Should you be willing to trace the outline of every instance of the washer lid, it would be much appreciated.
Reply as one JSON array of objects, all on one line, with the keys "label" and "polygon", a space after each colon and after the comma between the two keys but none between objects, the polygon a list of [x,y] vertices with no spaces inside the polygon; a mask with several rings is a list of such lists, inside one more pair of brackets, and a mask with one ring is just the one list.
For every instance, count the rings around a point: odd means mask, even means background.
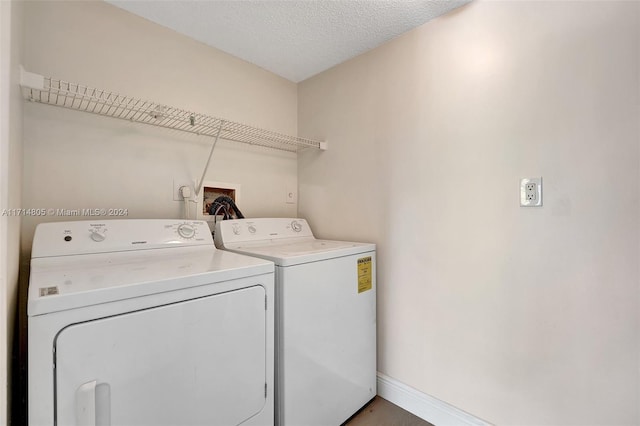
[{"label": "washer lid", "polygon": [[218,248],[259,257],[270,260],[281,266],[287,266],[323,260],[376,250],[374,244],[339,241],[321,240],[316,239],[305,219],[297,218],[259,218],[251,219],[221,221],[216,224],[215,243]]},{"label": "washer lid", "polygon": [[279,266],[288,266],[319,261],[368,252],[375,251],[375,244],[325,240],[311,239],[281,242],[263,242],[262,244],[252,243],[229,245],[227,249],[239,253],[255,256],[275,262]]},{"label": "washer lid", "polygon": [[263,260],[215,249],[211,246],[156,249],[136,251],[39,258],[32,259],[28,299],[28,315],[32,316],[165,292],[263,274],[273,273],[274,269],[273,263]]}]

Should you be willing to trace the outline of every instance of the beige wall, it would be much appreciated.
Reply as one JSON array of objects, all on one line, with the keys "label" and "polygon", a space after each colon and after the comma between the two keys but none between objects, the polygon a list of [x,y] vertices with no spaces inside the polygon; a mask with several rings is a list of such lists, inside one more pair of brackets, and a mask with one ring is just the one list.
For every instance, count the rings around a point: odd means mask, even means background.
[{"label": "beige wall", "polygon": [[[19,67],[22,60],[22,2],[4,2],[0,3],[0,210],[21,208],[22,154],[22,101],[19,89]],[[0,217],[0,424],[8,424],[11,399],[10,394],[12,377],[11,359],[16,310],[16,302],[18,291],[18,282],[20,235],[20,217],[3,214]]]},{"label": "beige wall", "polygon": [[[212,115],[293,135],[297,133],[297,89],[295,84],[255,66],[199,43],[103,2],[46,2],[28,2],[25,6],[25,68],[33,72]],[[200,178],[212,142],[211,138],[183,135],[177,132],[31,103],[25,109],[24,206],[36,208],[128,208],[130,218],[180,218],[183,206],[181,202],[172,201],[173,180],[194,180]],[[241,184],[240,210],[247,216],[296,216],[296,204],[285,204],[285,187],[297,185],[297,160],[294,154],[221,141],[218,145],[206,180]],[[36,223],[45,220],[77,220],[83,217],[47,217],[23,220],[23,251],[28,252]]]},{"label": "beige wall", "polygon": [[[19,89],[19,68],[22,58],[22,3],[2,1],[0,5],[0,210],[21,208],[22,149],[22,101]],[[10,395],[11,377],[11,359],[18,288],[20,226],[20,217],[2,214],[0,218],[0,348],[0,424],[8,424],[11,399]]]},{"label": "beige wall", "polygon": [[[639,424],[639,212],[638,2],[477,2],[305,82],[297,87],[288,81],[101,2],[28,2],[25,6],[25,66],[29,70],[288,133],[329,140],[330,151],[295,155],[223,143],[218,147],[207,179],[242,184],[242,212],[252,216],[294,216],[297,206],[284,204],[284,189],[300,178],[299,211],[321,237],[375,241],[379,246],[379,371],[496,424]],[[205,139],[36,104],[25,105],[23,207],[128,207],[131,217],[180,217],[181,204],[171,201],[172,180],[199,178],[210,144]],[[518,207],[518,178],[528,176],[543,176],[545,206],[539,210]],[[23,249],[28,252],[36,219],[23,220]],[[2,2],[2,41],[5,48],[7,2]],[[1,162],[7,147],[3,130]]]},{"label": "beige wall", "polygon": [[[503,425],[640,424],[639,403],[639,105],[639,2],[485,2],[479,1],[429,23],[377,49],[299,84],[299,133],[330,141],[326,153],[305,153],[299,157],[299,212],[321,237],[375,241],[378,245],[379,371],[490,422]],[[543,176],[544,208],[519,208],[519,178]]]}]

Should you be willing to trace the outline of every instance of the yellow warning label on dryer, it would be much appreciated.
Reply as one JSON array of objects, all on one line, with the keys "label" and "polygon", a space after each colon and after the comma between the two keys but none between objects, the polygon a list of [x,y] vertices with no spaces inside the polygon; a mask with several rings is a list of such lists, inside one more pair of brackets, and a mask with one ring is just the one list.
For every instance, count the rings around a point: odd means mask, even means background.
[{"label": "yellow warning label on dryer", "polygon": [[358,259],[357,263],[358,273],[358,294],[372,289],[372,256],[362,258]]}]

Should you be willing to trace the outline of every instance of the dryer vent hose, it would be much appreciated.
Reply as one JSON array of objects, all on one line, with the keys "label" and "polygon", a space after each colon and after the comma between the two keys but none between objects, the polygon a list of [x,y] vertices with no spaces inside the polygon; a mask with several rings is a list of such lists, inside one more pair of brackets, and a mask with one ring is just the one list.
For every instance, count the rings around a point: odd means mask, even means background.
[{"label": "dryer vent hose", "polygon": [[214,216],[221,215],[223,216],[223,220],[236,219],[244,219],[244,216],[238,208],[235,203],[230,197],[226,196],[218,196],[213,202],[209,210],[209,214]]}]

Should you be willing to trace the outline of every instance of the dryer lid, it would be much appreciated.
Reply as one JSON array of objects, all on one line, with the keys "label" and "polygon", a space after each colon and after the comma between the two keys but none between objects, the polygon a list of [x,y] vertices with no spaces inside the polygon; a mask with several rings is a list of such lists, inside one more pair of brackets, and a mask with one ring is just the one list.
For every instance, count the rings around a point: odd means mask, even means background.
[{"label": "dryer lid", "polygon": [[209,248],[195,247],[171,250],[154,250],[34,259],[32,261],[28,297],[28,315],[30,316],[100,304],[210,284],[223,282],[251,276],[273,273],[274,265],[269,261]]},{"label": "dryer lid", "polygon": [[114,220],[47,223],[38,225],[34,239],[28,298],[28,312],[30,316],[127,299],[153,294],[273,272],[273,264],[266,261],[216,250],[207,223],[200,221],[187,222],[172,220]]}]

